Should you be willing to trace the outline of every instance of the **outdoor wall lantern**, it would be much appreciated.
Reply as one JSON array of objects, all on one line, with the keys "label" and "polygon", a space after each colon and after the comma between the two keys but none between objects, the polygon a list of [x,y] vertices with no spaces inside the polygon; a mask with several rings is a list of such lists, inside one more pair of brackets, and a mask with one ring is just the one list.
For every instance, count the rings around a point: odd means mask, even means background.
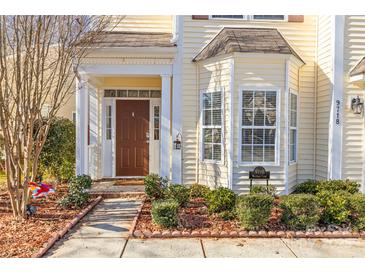
[{"label": "outdoor wall lantern", "polygon": [[363,111],[364,104],[361,100],[359,96],[355,97],[357,98],[352,98],[351,103],[351,108],[354,114],[361,114]]},{"label": "outdoor wall lantern", "polygon": [[180,132],[176,135],[176,138],[173,143],[174,143],[174,149],[177,150],[181,150],[181,145],[182,147],[181,142],[181,138],[182,136]]}]

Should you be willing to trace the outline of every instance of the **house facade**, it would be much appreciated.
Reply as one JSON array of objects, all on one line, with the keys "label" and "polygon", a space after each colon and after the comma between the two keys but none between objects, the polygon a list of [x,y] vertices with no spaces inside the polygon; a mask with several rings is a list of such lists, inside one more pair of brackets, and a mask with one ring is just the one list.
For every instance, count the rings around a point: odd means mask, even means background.
[{"label": "house facade", "polygon": [[249,191],[249,172],[257,166],[262,166],[271,173],[270,182],[283,193],[289,193],[297,183],[310,179],[348,179],[360,181],[365,191],[365,146],[363,104],[365,85],[365,16],[242,15],[197,15],[193,16],[124,16],[95,49],[83,61],[79,69],[81,79],[76,84],[76,96],[61,111],[60,115],[71,119],[73,114],[77,127],[77,174],[90,174],[94,179],[126,177],[142,177],[152,172],[167,177],[174,183],[191,184],[195,182],[211,186],[226,186],[239,193]]}]

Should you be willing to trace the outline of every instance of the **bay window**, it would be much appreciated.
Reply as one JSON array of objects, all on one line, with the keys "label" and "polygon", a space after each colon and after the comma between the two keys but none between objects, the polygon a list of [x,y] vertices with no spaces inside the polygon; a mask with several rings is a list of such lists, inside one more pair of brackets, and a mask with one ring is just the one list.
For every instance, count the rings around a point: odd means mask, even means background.
[{"label": "bay window", "polygon": [[294,92],[290,92],[289,113],[289,159],[290,163],[293,163],[297,161],[297,114],[298,100],[297,96]]}]

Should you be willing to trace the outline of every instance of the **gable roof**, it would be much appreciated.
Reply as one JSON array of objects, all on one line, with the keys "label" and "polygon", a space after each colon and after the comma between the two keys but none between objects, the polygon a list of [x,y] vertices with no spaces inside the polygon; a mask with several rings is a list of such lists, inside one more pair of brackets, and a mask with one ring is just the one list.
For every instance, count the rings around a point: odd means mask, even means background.
[{"label": "gable roof", "polygon": [[266,53],[289,54],[296,56],[299,60],[305,63],[302,59],[289,44],[277,29],[273,28],[241,28],[225,27],[194,57],[193,61],[199,61],[220,55],[229,53],[238,52]]},{"label": "gable roof", "polygon": [[174,47],[177,45],[173,42],[171,42],[172,38],[172,33],[143,32],[130,32],[114,31],[106,32],[101,41],[95,42],[101,47]]},{"label": "gable roof", "polygon": [[358,74],[365,73],[365,55],[350,71],[350,76],[353,76]]}]

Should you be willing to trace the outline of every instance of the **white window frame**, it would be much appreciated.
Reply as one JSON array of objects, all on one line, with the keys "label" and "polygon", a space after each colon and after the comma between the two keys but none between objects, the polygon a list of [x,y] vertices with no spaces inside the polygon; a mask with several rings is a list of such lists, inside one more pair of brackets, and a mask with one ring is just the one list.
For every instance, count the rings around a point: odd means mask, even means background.
[{"label": "white window frame", "polygon": [[254,21],[266,21],[283,22],[287,22],[288,20],[288,15],[284,15],[284,19],[282,20],[276,19],[278,20],[272,19],[256,19],[255,20],[254,15],[243,15],[242,14],[243,18],[225,18],[213,17],[213,15],[209,15],[209,19],[212,20],[231,20],[235,21],[239,20]]},{"label": "white window frame", "polygon": [[[288,160],[290,165],[295,164],[297,163],[298,157],[298,117],[299,99],[299,95],[297,91],[290,89],[289,96],[288,114],[289,120],[288,118],[289,122],[288,129],[289,127],[288,138],[288,145],[289,155]],[[296,127],[292,127],[291,124],[291,94],[293,94],[297,96],[296,99],[297,99],[296,120]],[[290,148],[291,148],[290,140],[290,136],[291,130],[296,130],[295,151],[295,160],[291,160],[290,158],[291,156],[291,152]]]},{"label": "white window frame", "polygon": [[[280,111],[281,107],[280,102],[281,92],[280,88],[276,87],[261,87],[239,86],[239,117],[238,126],[239,130],[238,147],[238,162],[240,166],[258,166],[258,165],[266,167],[276,166],[280,166],[280,119],[281,113]],[[242,124],[242,110],[243,104],[242,106],[243,92],[243,91],[250,91],[276,91],[276,124],[275,129],[276,127],[275,146],[275,162],[246,162],[242,161],[242,131],[243,127]],[[246,128],[256,128],[254,126]],[[261,126],[257,128],[263,128]]]},{"label": "white window frame", "polygon": [[[224,89],[225,88],[221,87],[216,89],[211,89],[201,90],[199,95],[200,97],[200,119],[199,123],[200,139],[199,137],[200,143],[200,161],[204,163],[217,164],[223,164],[224,162],[224,137],[225,139],[224,129],[225,125],[224,120],[224,112],[225,102],[224,98],[225,96]],[[221,102],[222,106],[221,111],[221,125],[220,127],[216,126],[203,126],[203,94],[206,93],[213,93],[215,92],[221,92]],[[206,128],[221,128],[221,160],[204,159],[204,138],[203,129]]]}]

